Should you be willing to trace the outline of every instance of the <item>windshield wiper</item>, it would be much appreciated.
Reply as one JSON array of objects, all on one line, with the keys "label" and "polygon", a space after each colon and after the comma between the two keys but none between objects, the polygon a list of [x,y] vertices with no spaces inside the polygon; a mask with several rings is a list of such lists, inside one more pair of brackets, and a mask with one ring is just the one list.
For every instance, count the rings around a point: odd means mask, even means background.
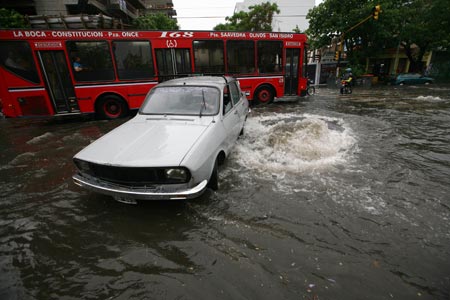
[{"label": "windshield wiper", "polygon": [[200,110],[199,116],[201,119],[202,115],[203,109],[206,109],[206,103],[205,99],[204,90],[202,90],[202,104]]}]

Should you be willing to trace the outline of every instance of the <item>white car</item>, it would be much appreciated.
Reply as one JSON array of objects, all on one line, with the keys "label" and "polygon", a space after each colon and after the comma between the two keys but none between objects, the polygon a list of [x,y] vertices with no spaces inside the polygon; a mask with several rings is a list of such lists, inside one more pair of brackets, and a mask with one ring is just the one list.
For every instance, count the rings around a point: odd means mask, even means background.
[{"label": "white car", "polygon": [[218,165],[224,161],[239,136],[243,133],[245,121],[250,110],[245,94],[241,91],[238,81],[230,77],[210,77],[205,76],[175,79],[161,83],[150,91],[136,116],[89,145],[73,157],[79,172],[73,176],[74,182],[80,186],[99,193],[113,196],[116,200],[127,203],[136,203],[136,200],[174,200],[195,198],[202,194],[206,188],[218,189]]}]

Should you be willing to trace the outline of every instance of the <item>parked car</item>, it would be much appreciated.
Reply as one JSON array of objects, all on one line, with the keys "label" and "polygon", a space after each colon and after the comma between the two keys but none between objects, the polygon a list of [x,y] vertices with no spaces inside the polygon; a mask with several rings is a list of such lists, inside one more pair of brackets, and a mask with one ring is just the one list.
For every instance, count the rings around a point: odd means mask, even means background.
[{"label": "parked car", "polygon": [[392,79],[392,84],[398,85],[411,84],[430,84],[434,82],[434,78],[427,77],[417,73],[406,73],[404,74],[399,74]]},{"label": "parked car", "polygon": [[127,203],[135,203],[139,200],[161,200],[190,199],[200,196],[207,188],[218,189],[218,165],[222,163],[229,153],[237,139],[243,132],[246,119],[249,112],[249,104],[237,81],[230,77],[190,77],[171,80],[161,83],[150,91],[140,109],[135,117],[97,140],[75,155],[73,160],[79,171],[72,178],[77,185],[95,192],[113,196],[116,200]]}]

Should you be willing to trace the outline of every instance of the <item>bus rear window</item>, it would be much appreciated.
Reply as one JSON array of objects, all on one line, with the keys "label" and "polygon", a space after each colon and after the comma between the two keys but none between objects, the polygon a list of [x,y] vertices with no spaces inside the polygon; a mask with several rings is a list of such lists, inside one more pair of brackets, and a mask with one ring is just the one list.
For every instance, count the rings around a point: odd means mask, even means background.
[{"label": "bus rear window", "polygon": [[14,41],[8,41],[4,42],[0,42],[0,62],[1,66],[16,75],[26,80],[38,84],[40,81],[37,71],[36,66],[34,62],[32,52],[28,42]]},{"label": "bus rear window", "polygon": [[119,79],[123,80],[138,79],[149,79],[155,76],[151,51],[150,41],[115,41],[113,44],[113,50],[117,67]]},{"label": "bus rear window", "polygon": [[105,81],[114,80],[115,76],[110,52],[108,43],[104,41],[89,41],[83,42],[79,41],[73,42],[71,41],[66,43],[72,62],[72,68],[74,75],[76,81],[92,82],[97,81]]}]

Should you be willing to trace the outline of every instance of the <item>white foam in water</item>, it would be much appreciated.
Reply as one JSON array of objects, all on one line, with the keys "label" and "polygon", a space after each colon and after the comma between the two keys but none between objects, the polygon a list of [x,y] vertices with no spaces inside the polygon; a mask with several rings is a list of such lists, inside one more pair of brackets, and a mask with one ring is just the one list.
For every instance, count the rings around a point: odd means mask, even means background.
[{"label": "white foam in water", "polygon": [[28,141],[27,140],[27,144],[37,144],[44,140],[49,139],[53,137],[53,134],[49,132],[46,133],[40,136],[34,138]]},{"label": "white foam in water", "polygon": [[8,164],[13,165],[28,165],[32,162],[34,161],[35,157],[36,154],[31,152],[27,152],[18,155]]},{"label": "white foam in water", "polygon": [[283,177],[287,173],[296,173],[300,171],[324,168],[345,162],[349,154],[354,148],[356,141],[352,134],[350,129],[346,127],[342,119],[332,118],[306,114],[301,116],[294,114],[262,116],[248,118],[245,130],[245,136],[236,147],[238,162],[245,167]]},{"label": "white foam in water", "polygon": [[433,96],[419,96],[415,99],[418,100],[425,101],[429,101],[434,102],[432,101],[436,101],[438,102],[443,100],[439,97]]},{"label": "white foam in water", "polygon": [[373,192],[371,185],[374,183],[372,182],[367,182],[367,184],[363,186],[358,185],[356,186],[347,181],[343,181],[338,178],[327,177],[325,178],[321,178],[323,184],[327,186],[327,193],[335,203],[357,210],[361,210],[373,215],[378,215],[383,213],[386,209],[387,205],[381,194]]}]

